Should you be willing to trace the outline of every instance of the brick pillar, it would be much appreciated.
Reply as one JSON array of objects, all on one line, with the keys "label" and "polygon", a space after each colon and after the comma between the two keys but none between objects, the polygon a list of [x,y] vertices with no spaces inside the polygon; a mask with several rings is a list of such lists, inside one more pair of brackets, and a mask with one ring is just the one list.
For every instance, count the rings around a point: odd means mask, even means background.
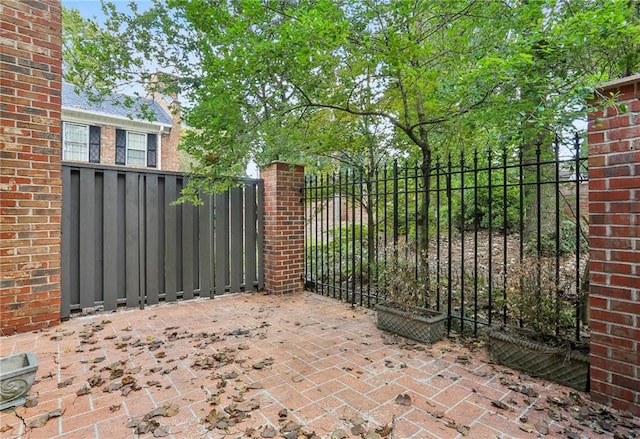
[{"label": "brick pillar", "polygon": [[590,276],[591,372],[591,393],[594,400],[640,415],[640,155],[640,74],[603,85],[601,91],[608,96],[610,92],[619,93],[618,104],[602,112],[597,112],[589,115],[589,194]]},{"label": "brick pillar", "polygon": [[304,247],[304,208],[302,198],[302,191],[304,184],[304,167],[280,162],[276,162],[261,171],[261,177],[264,181],[264,267],[265,289],[268,293],[289,293],[301,291],[303,287]]},{"label": "brick pillar", "polygon": [[0,57],[0,160],[0,334],[4,335],[41,328],[58,323],[60,318],[61,293],[60,289],[61,191],[61,87],[62,64],[61,43],[61,6],[59,0],[26,1],[22,0],[3,0],[0,4],[0,26],[2,34]]}]

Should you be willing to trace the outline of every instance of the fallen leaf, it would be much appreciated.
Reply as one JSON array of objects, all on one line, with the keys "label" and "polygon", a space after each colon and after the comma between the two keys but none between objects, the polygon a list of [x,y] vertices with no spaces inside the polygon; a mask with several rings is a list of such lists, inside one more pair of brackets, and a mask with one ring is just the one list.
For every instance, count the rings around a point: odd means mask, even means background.
[{"label": "fallen leaf", "polygon": [[361,424],[356,424],[358,425],[354,425],[351,429],[351,434],[355,436],[360,436],[366,433],[367,431],[366,427],[365,427]]},{"label": "fallen leaf", "polygon": [[37,406],[38,405],[38,401],[37,397],[28,397],[25,402],[24,405],[25,408],[32,408]]},{"label": "fallen leaf", "polygon": [[407,394],[401,394],[396,397],[395,402],[396,404],[406,406],[410,406],[412,405],[412,401],[411,397]]},{"label": "fallen leaf", "polygon": [[66,380],[62,381],[63,382],[58,383],[58,389],[60,389],[68,386],[74,383],[73,382],[74,377],[71,377]]},{"label": "fallen leaf", "polygon": [[292,382],[297,383],[304,381],[304,376],[300,375],[296,375],[292,377]]},{"label": "fallen leaf", "polygon": [[7,424],[4,425],[4,426],[0,428],[0,433],[4,433],[8,431],[13,429],[14,427]]},{"label": "fallen leaf", "polygon": [[457,426],[457,431],[465,437],[469,435],[469,430],[470,430],[468,426],[460,425]]},{"label": "fallen leaf", "polygon": [[549,432],[549,428],[547,422],[543,420],[541,420],[535,424],[535,427],[538,432],[543,435],[547,435]]},{"label": "fallen leaf", "polygon": [[88,384],[90,383],[85,383],[76,393],[77,397],[78,396],[86,395],[91,393],[91,386]]},{"label": "fallen leaf", "polygon": [[29,428],[39,428],[44,427],[50,418],[47,414],[45,414],[33,421],[29,424]]},{"label": "fallen leaf", "polygon": [[169,435],[169,434],[165,428],[161,426],[153,430],[153,436],[156,437],[165,437]]},{"label": "fallen leaf", "polygon": [[262,438],[272,438],[276,437],[277,433],[277,432],[274,428],[270,426],[266,426],[262,432],[261,435]]},{"label": "fallen leaf", "polygon": [[522,423],[524,424],[519,424],[519,429],[528,433],[533,433],[535,430],[534,426],[530,425],[532,424]]},{"label": "fallen leaf", "polygon": [[114,404],[110,406],[109,405],[109,409],[111,413],[115,412],[121,409],[121,404]]},{"label": "fallen leaf", "polygon": [[508,404],[507,406],[504,402],[497,400],[492,400],[491,403],[494,406],[501,409],[505,409],[505,410],[509,409]]}]

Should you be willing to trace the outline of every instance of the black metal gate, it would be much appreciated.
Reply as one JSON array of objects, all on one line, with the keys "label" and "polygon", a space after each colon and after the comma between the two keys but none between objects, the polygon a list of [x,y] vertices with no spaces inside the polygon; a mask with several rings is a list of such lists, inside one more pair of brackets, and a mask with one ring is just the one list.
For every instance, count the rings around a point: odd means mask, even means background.
[{"label": "black metal gate", "polygon": [[117,167],[64,163],[62,167],[63,190],[62,223],[62,318],[70,317],[71,311],[100,307],[105,310],[114,310],[118,305],[137,306],[197,297],[210,297],[228,292],[248,291],[263,286],[262,234],[263,222],[263,185],[261,180],[247,179],[223,194],[202,197],[203,205],[175,204],[188,177],[179,173],[129,169]]}]

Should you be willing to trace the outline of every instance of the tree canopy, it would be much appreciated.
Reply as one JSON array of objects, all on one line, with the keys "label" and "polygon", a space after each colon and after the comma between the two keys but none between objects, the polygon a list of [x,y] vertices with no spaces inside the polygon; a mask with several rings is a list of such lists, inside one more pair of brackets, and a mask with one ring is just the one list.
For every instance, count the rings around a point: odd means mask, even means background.
[{"label": "tree canopy", "polygon": [[[196,159],[192,171],[203,188],[215,188],[222,179],[242,174],[250,158],[261,165],[276,159],[319,165],[319,157],[335,154],[371,152],[371,144],[379,144],[378,153],[413,154],[428,170],[433,152],[445,152],[493,140],[518,143],[567,127],[576,117],[584,116],[598,83],[639,71],[640,62],[640,5],[632,0],[515,0],[511,1],[453,0],[156,0],[152,8],[139,12],[134,3],[125,13],[106,2],[103,7],[108,17],[102,26],[69,10],[64,14],[65,78],[84,87],[107,91],[119,84],[138,83],[164,91],[179,91],[186,123],[190,126],[181,146]],[[157,70],[166,73],[165,80],[153,83],[150,79]]]}]

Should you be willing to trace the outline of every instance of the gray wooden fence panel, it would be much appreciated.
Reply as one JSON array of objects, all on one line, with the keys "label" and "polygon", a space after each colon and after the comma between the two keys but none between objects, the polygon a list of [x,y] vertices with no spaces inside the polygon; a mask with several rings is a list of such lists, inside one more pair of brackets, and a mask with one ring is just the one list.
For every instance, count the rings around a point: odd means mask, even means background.
[{"label": "gray wooden fence panel", "polygon": [[256,236],[256,188],[254,184],[247,184],[245,187],[245,207],[244,211],[245,227],[245,290],[249,291],[255,288],[255,283],[257,279],[256,272],[256,247],[257,243]]},{"label": "gray wooden fence panel", "polygon": [[244,250],[243,241],[243,189],[240,187],[232,187],[229,192],[230,198],[230,259],[229,264],[230,268],[229,285],[229,291],[233,293],[240,291],[243,283],[244,262],[243,257]]},{"label": "gray wooden fence panel", "polygon": [[229,212],[228,208],[229,202],[229,197],[228,193],[215,195],[215,235],[214,239],[215,247],[215,291],[216,295],[225,294],[228,280],[229,254]]},{"label": "gray wooden fence panel", "polygon": [[103,198],[104,202],[103,241],[103,303],[105,311],[115,310],[117,306],[118,290],[118,275],[117,271],[118,249],[118,202],[117,173],[114,171],[105,171],[104,175]]},{"label": "gray wooden fence panel", "polygon": [[139,271],[140,267],[139,226],[138,220],[139,212],[139,192],[138,183],[139,175],[132,173],[126,174],[125,217],[125,251],[126,305],[131,307],[139,304],[140,286],[140,282]]},{"label": "gray wooden fence panel", "polygon": [[178,207],[171,202],[176,198],[177,190],[177,186],[176,177],[172,175],[165,176],[165,228],[164,232],[165,236],[165,299],[168,301],[175,301],[177,296],[177,275],[176,271],[177,265],[177,238],[176,234],[177,226],[177,213]]},{"label": "gray wooden fence panel", "polygon": [[158,239],[159,232],[158,225],[158,207],[159,203],[158,196],[158,176],[155,174],[146,175],[145,182],[145,226],[147,239],[146,242],[146,304],[157,304],[159,300],[159,280],[160,274],[158,268],[158,258],[159,254]]},{"label": "gray wooden fence panel", "polygon": [[174,205],[187,178],[179,174],[107,166],[63,163],[63,221],[61,285],[62,289],[61,317],[69,317],[72,311],[100,306],[107,310],[115,310],[121,303],[131,307],[157,303],[161,300],[174,301],[178,298],[209,297],[229,291],[249,290],[262,282],[262,254],[261,181],[249,181],[225,194],[203,197],[204,205],[197,207],[189,203]]}]

